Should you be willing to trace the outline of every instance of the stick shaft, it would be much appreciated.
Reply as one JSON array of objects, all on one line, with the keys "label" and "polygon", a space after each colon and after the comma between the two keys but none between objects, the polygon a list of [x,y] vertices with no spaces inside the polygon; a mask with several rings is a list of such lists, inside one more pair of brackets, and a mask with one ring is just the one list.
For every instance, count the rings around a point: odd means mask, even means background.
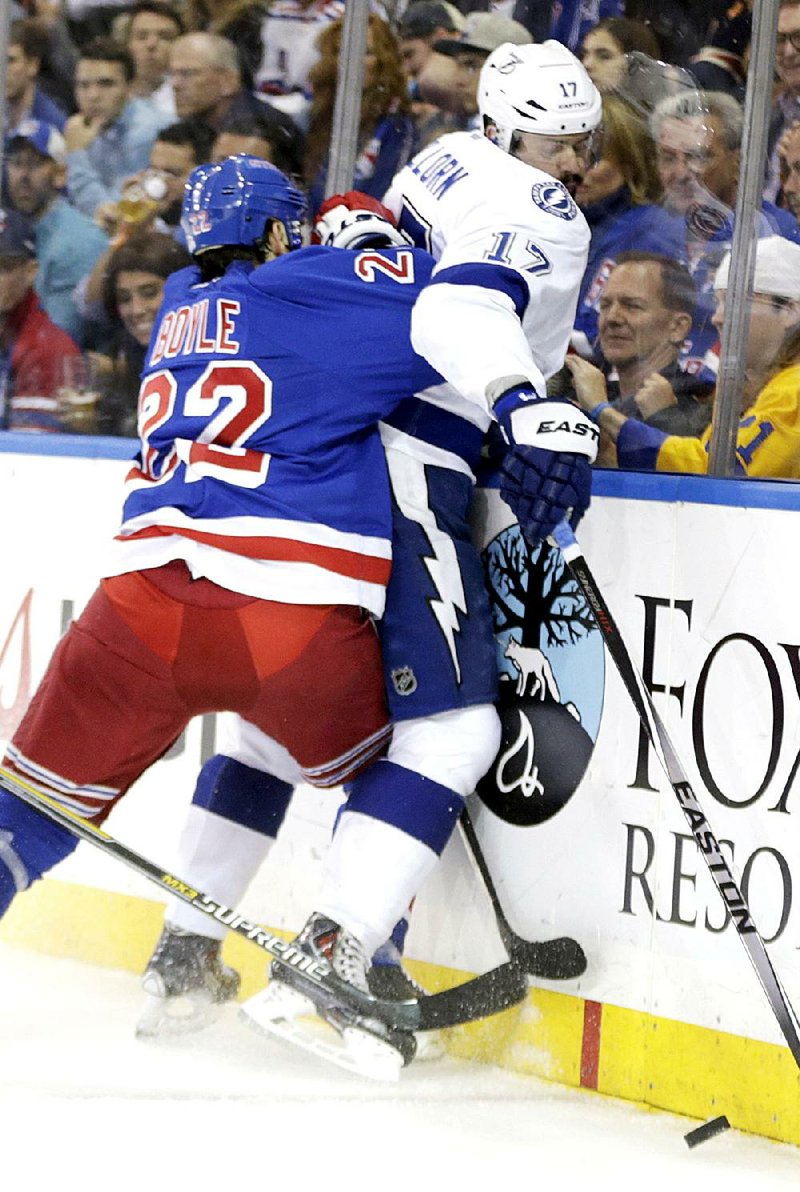
[{"label": "stick shaft", "polygon": [[320,988],[333,989],[352,1006],[401,1030],[438,1029],[487,1017],[522,1001],[528,992],[522,972],[513,964],[505,964],[443,992],[401,1002],[376,998],[344,982],[325,961],[312,959],[295,946],[242,916],[234,909],[219,902],[117,840],[101,828],[60,804],[51,797],[0,766],[0,787],[61,827],[113,857],[168,892],[242,936],[274,958],[301,971]]}]

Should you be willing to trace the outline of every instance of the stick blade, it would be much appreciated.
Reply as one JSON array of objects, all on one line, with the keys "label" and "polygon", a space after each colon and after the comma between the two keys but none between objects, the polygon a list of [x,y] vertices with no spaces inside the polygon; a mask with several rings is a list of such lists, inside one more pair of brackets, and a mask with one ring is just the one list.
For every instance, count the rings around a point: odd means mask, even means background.
[{"label": "stick blade", "polygon": [[514,961],[510,961],[468,982],[468,995],[466,986],[460,985],[436,994],[424,996],[417,1002],[418,1019],[415,1029],[432,1030],[461,1024],[491,1016],[520,1003],[527,997],[528,983],[524,970]]},{"label": "stick blade", "polygon": [[505,941],[515,962],[530,976],[551,980],[566,980],[578,978],[587,970],[587,957],[579,942],[570,937],[560,937],[552,940],[537,942],[523,940],[519,937],[511,936]]}]

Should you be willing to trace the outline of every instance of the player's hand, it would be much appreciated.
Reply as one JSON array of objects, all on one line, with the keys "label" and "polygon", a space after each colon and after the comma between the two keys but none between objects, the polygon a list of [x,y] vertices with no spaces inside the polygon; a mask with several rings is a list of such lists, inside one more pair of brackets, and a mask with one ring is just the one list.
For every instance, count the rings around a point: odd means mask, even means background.
[{"label": "player's hand", "polygon": [[553,451],[536,446],[514,445],[508,453],[500,471],[500,493],[516,517],[526,541],[531,545],[536,545],[547,537],[564,518],[568,517],[574,530],[590,503],[591,487],[591,464],[587,456],[573,452]]},{"label": "player's hand", "polygon": [[495,401],[494,412],[511,446],[500,472],[500,493],[515,514],[525,538],[532,546],[546,538],[567,515],[574,529],[589,504],[591,488],[591,464],[596,457],[599,440],[599,427],[571,401],[559,397],[539,398],[531,385],[525,384],[506,391]]},{"label": "player's hand", "polygon": [[359,237],[365,225],[386,224],[390,228],[396,228],[396,221],[391,211],[375,198],[357,190],[352,190],[345,193],[332,195],[324,201],[315,218],[311,238],[311,243],[343,248],[351,247],[354,236]]}]

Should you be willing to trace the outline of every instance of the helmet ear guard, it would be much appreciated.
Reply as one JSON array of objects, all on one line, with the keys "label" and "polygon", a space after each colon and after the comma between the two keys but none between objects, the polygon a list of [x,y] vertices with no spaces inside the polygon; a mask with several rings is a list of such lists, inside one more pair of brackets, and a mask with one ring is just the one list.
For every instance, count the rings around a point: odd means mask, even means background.
[{"label": "helmet ear guard", "polygon": [[482,67],[478,89],[479,108],[490,139],[505,152],[510,152],[514,132],[530,132],[545,136],[562,137],[591,132],[600,124],[602,117],[602,98],[580,61],[560,42],[549,40],[541,43],[520,46],[505,42],[491,53]]}]

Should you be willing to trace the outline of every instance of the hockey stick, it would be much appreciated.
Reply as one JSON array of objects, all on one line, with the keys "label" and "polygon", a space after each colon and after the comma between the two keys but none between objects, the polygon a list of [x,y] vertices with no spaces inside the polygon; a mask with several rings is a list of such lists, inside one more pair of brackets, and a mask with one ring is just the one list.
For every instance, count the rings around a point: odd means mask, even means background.
[{"label": "hockey stick", "polygon": [[551,536],[551,542],[558,547],[592,611],[606,645],[643,725],[664,769],[702,855],[732,920],[795,1061],[800,1068],[800,1023],[776,973],[743,895],[692,788],[650,694],[633,662],[611,614],[600,592],[572,531],[566,522],[562,522]]},{"label": "hockey stick", "polygon": [[501,940],[508,953],[510,961],[531,976],[553,980],[573,979],[582,975],[587,966],[587,958],[580,944],[571,937],[564,937],[538,942],[526,940],[515,933],[508,922],[469,813],[466,807],[461,812],[460,827],[464,839],[491,902]]},{"label": "hockey stick", "polygon": [[262,949],[274,958],[301,971],[316,985],[333,991],[356,1010],[379,1019],[391,1026],[404,1031],[433,1030],[458,1025],[495,1014],[524,1000],[527,994],[527,982],[519,967],[513,963],[507,963],[443,992],[404,1001],[394,1001],[377,998],[344,982],[326,962],[310,958],[291,943],[283,940],[165,870],[1,766],[0,788],[19,799],[59,826],[125,864],[170,894],[213,918]]}]

